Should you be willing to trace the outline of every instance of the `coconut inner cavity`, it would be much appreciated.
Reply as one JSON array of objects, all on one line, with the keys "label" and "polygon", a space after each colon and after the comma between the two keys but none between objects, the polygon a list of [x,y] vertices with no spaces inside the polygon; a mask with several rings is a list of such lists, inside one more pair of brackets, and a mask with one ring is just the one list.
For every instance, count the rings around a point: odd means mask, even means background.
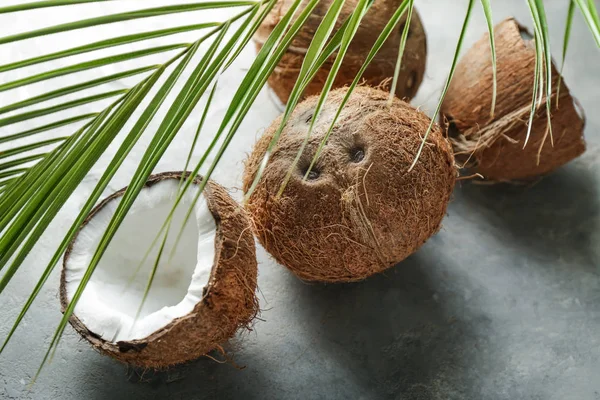
[{"label": "coconut inner cavity", "polygon": [[[148,251],[172,207],[178,192],[179,179],[166,179],[142,190],[130,211],[118,230],[82,295],[75,309],[75,314],[88,329],[105,340],[114,342],[144,338],[167,325],[176,318],[189,314],[202,297],[204,288],[208,283],[215,256],[216,223],[204,196],[200,196],[176,246],[175,242],[198,189],[195,185],[190,186],[176,210],[173,217],[169,234],[150,290],[135,324],[135,317],[140,307],[163,237]],[[67,298],[71,300],[121,199],[117,197],[103,206],[81,230],[74,244],[65,268]]]}]

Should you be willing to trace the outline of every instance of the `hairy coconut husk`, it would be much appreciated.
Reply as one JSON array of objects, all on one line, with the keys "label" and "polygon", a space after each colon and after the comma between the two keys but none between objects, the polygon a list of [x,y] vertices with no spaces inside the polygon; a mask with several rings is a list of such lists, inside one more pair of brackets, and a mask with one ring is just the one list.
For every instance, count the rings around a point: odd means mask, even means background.
[{"label": "hairy coconut husk", "polygon": [[[356,35],[351,43],[334,83],[334,88],[338,88],[351,84],[380,33],[393,13],[401,5],[401,0],[380,0],[373,4],[363,19]],[[283,103],[287,102],[300,71],[307,50],[321,21],[332,3],[324,0],[317,5],[268,80],[269,85]],[[427,52],[426,35],[418,13],[414,8],[395,95],[400,98],[409,100],[416,94],[424,75]],[[364,83],[376,87],[393,76],[403,29],[406,21],[406,14],[396,29],[388,38],[363,75]],[[293,0],[280,0],[261,25],[254,38],[258,51],[277,24],[293,4]],[[335,54],[322,67],[308,86],[303,95],[307,97],[321,92],[333,63]],[[357,0],[347,0],[343,6],[335,26],[334,33],[356,8]],[[309,0],[303,0],[300,9],[306,6]]]},{"label": "hairy coconut husk", "polygon": [[[282,195],[278,197],[278,191],[306,135],[318,98],[312,96],[297,106],[270,156],[262,176],[246,204],[253,221],[253,228],[261,243],[276,259],[303,280],[331,282],[357,281],[387,269],[416,251],[428,238],[438,231],[453,189],[457,174],[451,149],[438,126],[434,126],[421,155],[413,170],[408,171],[430,122],[426,115],[397,98],[388,106],[389,92],[360,86],[352,94],[308,179],[303,178],[320,143],[324,137],[347,89],[339,89],[331,92],[305,149]],[[281,117],[274,121],[256,145],[246,164],[242,188],[248,192],[270,142],[281,122]]]},{"label": "hairy coconut husk", "polygon": [[442,114],[449,124],[449,137],[458,160],[466,161],[466,167],[492,181],[516,181],[529,180],[548,173],[585,152],[585,142],[583,137],[584,119],[579,113],[566,85],[562,80],[557,103],[557,91],[559,75],[553,63],[552,68],[552,85],[553,89],[551,114],[552,136],[548,128],[545,96],[534,119],[528,143],[524,149],[533,91],[536,52],[534,43],[522,37],[528,35],[514,19],[510,18],[495,26],[495,36],[497,59],[497,100],[494,118],[490,117],[493,78],[489,42],[489,35],[485,35],[462,57],[442,107]]},{"label": "hairy coconut husk", "polygon": [[[183,317],[175,319],[167,325],[143,339],[113,343],[106,341],[87,329],[74,313],[68,320],[81,336],[91,343],[95,349],[122,362],[141,367],[160,369],[173,365],[196,359],[215,349],[232,337],[238,329],[248,327],[258,312],[258,300],[255,294],[257,286],[257,264],[254,240],[250,227],[250,221],[243,209],[232,199],[224,188],[213,181],[209,181],[203,192],[217,225],[215,244],[215,258],[208,284],[204,289],[203,297],[191,313]],[[151,176],[146,183],[147,188],[166,179],[181,179],[183,172],[167,172]],[[81,227],[91,221],[97,212],[109,202],[123,195],[126,187],[104,199],[89,215]],[[63,313],[68,305],[65,275],[65,267],[61,275],[60,296]],[[66,265],[76,239],[75,237],[64,255],[64,264]],[[198,175],[193,184],[199,184],[203,178]]]}]

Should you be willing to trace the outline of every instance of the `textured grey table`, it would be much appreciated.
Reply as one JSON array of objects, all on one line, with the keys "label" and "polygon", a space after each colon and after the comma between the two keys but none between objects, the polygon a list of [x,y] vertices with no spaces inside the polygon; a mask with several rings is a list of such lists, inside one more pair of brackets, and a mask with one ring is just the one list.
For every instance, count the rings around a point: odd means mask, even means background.
[{"label": "textured grey table", "polygon": [[[54,360],[29,392],[26,386],[38,366],[58,320],[57,275],[51,280],[9,348],[0,358],[0,398],[5,399],[299,399],[316,398],[339,399],[600,399],[600,313],[599,246],[600,241],[598,136],[600,97],[600,54],[578,14],[565,75],[566,82],[587,111],[588,152],[582,158],[531,187],[458,185],[442,230],[416,254],[384,274],[353,285],[306,285],[269,259],[263,249],[259,249],[261,301],[263,311],[252,332],[235,339],[230,347],[241,370],[206,359],[165,372],[155,373],[129,370],[108,358],[100,356],[68,329]],[[431,0],[417,2],[428,32],[430,54],[426,81],[414,103],[432,111],[462,22],[464,3]],[[4,337],[49,253],[75,213],[66,209],[0,301],[0,339]],[[230,186],[239,185],[242,157],[254,140],[257,130],[252,127],[242,141],[229,167],[217,171],[216,179]],[[567,1],[547,1],[555,57],[559,57]],[[495,2],[495,22],[512,14],[528,25],[529,17],[524,1]],[[466,45],[470,45],[485,29],[478,4]],[[161,165],[161,169],[178,168],[176,153],[170,153]],[[261,112],[270,118],[278,113],[272,106],[261,104]],[[85,190],[69,206],[80,206]],[[123,178],[113,186],[114,190],[127,181]],[[180,139],[179,148],[185,148],[185,139]]]}]

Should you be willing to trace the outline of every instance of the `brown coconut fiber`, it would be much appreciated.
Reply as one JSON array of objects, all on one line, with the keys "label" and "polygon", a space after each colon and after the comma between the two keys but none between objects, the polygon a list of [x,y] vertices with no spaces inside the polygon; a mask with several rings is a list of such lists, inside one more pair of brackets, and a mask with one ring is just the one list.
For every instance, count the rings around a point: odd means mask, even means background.
[{"label": "brown coconut fiber", "polygon": [[[78,333],[100,352],[125,363],[141,367],[159,369],[196,359],[217,348],[233,336],[238,329],[248,327],[258,312],[258,301],[255,294],[257,286],[257,265],[254,241],[250,227],[250,222],[245,212],[229,195],[223,187],[209,180],[203,192],[206,197],[209,209],[213,215],[217,224],[215,258],[208,285],[204,288],[204,296],[191,313],[183,317],[175,319],[166,326],[143,339],[113,343],[106,341],[87,329],[74,313],[69,321]],[[146,184],[147,188],[165,179],[180,179],[183,172],[168,172],[151,176]],[[125,192],[126,187],[105,199],[91,212],[82,226],[86,225],[102,207]],[[65,267],[61,274],[60,296],[63,313],[68,305],[68,299],[66,291]],[[69,256],[76,237],[67,250],[64,259],[64,264],[68,264]],[[194,184],[199,184],[203,178],[199,176],[194,180]]]},{"label": "brown coconut fiber", "polygon": [[[354,79],[379,35],[391,16],[401,4],[401,0],[377,0],[366,14],[348,50],[334,83],[334,88],[339,88],[350,84]],[[283,103],[287,102],[300,71],[307,50],[321,21],[331,5],[331,0],[322,0],[317,5],[268,80],[269,85]],[[427,52],[426,34],[418,14],[414,8],[395,94],[400,98],[409,100],[416,94],[424,75]],[[365,71],[363,78],[365,83],[372,86],[377,86],[393,76],[403,29],[406,21],[406,14]],[[294,0],[280,0],[264,21],[254,37],[257,49],[259,50],[277,24],[293,4]],[[335,54],[321,68],[303,93],[305,97],[320,93],[331,69]],[[357,0],[347,0],[343,6],[332,34],[335,33],[356,7]],[[302,0],[299,10],[307,5],[308,0]]]},{"label": "brown coconut fiber", "polygon": [[[308,179],[303,177],[347,90],[339,89],[331,92],[297,166],[282,195],[278,197],[278,191],[307,133],[318,97],[312,97],[299,104],[291,117],[269,159],[262,176],[245,205],[253,220],[253,227],[262,245],[282,264],[306,281],[340,282],[357,281],[389,268],[413,253],[431,236],[439,230],[455,183],[456,173],[452,152],[439,127],[434,126],[414,170],[408,171],[430,122],[426,115],[397,98],[388,106],[389,92],[360,86],[352,94]],[[243,182],[244,192],[249,190],[269,143],[281,122],[281,117],[274,121],[256,145],[247,162]]]},{"label": "brown coconut fiber", "polygon": [[585,150],[585,142],[583,137],[584,119],[579,113],[566,85],[562,80],[557,104],[557,91],[559,74],[552,64],[552,85],[553,89],[551,113],[552,136],[548,128],[545,96],[534,119],[528,143],[524,149],[532,101],[536,52],[534,43],[526,38],[528,33],[511,17],[495,27],[495,37],[497,57],[497,100],[494,119],[490,118],[493,78],[488,34],[483,36],[463,57],[457,67],[456,72],[442,107],[442,114],[449,124],[449,137],[458,160],[466,163],[467,167],[491,181],[527,181],[548,173],[582,154]]}]

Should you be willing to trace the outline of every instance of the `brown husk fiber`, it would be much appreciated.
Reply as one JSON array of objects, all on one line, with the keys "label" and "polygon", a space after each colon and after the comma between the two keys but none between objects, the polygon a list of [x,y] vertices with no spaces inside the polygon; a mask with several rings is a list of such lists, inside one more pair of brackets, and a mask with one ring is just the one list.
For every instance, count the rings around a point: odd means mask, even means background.
[{"label": "brown husk fiber", "polygon": [[443,116],[450,122],[449,135],[458,161],[467,161],[467,167],[491,181],[526,181],[548,173],[585,152],[585,142],[583,136],[584,120],[577,110],[567,87],[562,80],[557,108],[556,100],[559,75],[554,65],[552,77],[553,92],[551,113],[552,139],[547,128],[546,97],[535,117],[527,146],[523,150],[531,107],[535,65],[535,46],[533,42],[522,38],[520,33],[522,29],[514,19],[510,18],[495,26],[495,36],[497,56],[497,81],[498,87],[495,119],[490,119],[493,77],[488,34],[484,35],[463,57],[457,67],[455,75],[442,107]]},{"label": "brown husk fiber", "polygon": [[[380,33],[393,13],[401,5],[401,0],[377,0],[371,7],[365,16],[350,46],[334,83],[334,88],[338,88],[351,84]],[[322,0],[318,4],[269,78],[268,83],[282,102],[286,104],[298,76],[306,52],[320,23],[331,4],[331,0]],[[399,98],[410,100],[416,93],[424,76],[427,52],[426,34],[418,14],[414,8],[410,28],[404,52],[396,93]],[[363,78],[366,85],[377,86],[393,76],[402,33],[406,19],[406,14],[389,37],[364,73]],[[280,0],[267,17],[255,35],[256,48],[260,49],[276,25],[293,4],[293,0]],[[307,87],[304,93],[305,97],[320,93],[333,63],[334,54],[317,73],[314,79]],[[347,0],[341,11],[333,33],[338,29],[356,7],[357,0]],[[303,10],[309,0],[303,0],[299,9]]]},{"label": "brown husk fiber", "polygon": [[[204,296],[191,313],[183,317],[175,319],[171,323],[143,339],[113,343],[104,340],[92,332],[73,314],[70,319],[70,323],[80,335],[91,343],[97,350],[122,362],[136,366],[159,369],[198,358],[218,347],[234,335],[238,329],[248,327],[258,312],[258,302],[255,294],[257,285],[257,265],[254,241],[250,227],[250,222],[244,210],[232,199],[224,188],[210,180],[203,191],[207,199],[209,209],[213,215],[217,224],[215,258],[208,285],[204,289]],[[65,272],[75,238],[66,252],[61,278],[60,295],[63,313],[68,305],[66,289]],[[180,179],[184,172],[167,172],[151,176],[145,185],[149,187],[165,179]],[[92,219],[97,212],[109,202],[123,195],[126,187],[105,199],[92,211],[83,224],[82,228]],[[194,183],[198,185],[203,177],[197,176]]]},{"label": "brown husk fiber", "polygon": [[[388,108],[388,92],[361,86],[353,92],[315,166],[313,179],[303,181],[303,177],[347,89],[339,89],[331,92],[298,165],[280,198],[276,197],[280,186],[307,133],[318,96],[309,98],[297,106],[272,153],[260,181],[245,205],[253,220],[253,228],[261,243],[276,259],[303,280],[330,282],[357,281],[387,269],[416,251],[427,239],[439,230],[455,183],[456,173],[452,152],[439,127],[435,126],[414,169],[407,172],[430,122],[426,115],[397,98]],[[280,124],[281,117],[274,121],[256,145],[247,162],[243,182],[245,193],[249,189],[269,143]]]}]

